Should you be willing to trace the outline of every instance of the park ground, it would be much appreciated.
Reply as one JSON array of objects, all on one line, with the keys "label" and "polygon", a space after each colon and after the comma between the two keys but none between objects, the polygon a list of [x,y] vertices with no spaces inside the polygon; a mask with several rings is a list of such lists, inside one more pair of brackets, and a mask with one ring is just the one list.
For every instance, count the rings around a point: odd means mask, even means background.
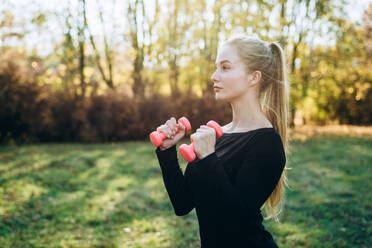
[{"label": "park ground", "polygon": [[[198,226],[195,209],[186,216],[178,217],[174,213],[162,180],[161,171],[152,144],[148,141],[134,141],[118,143],[94,144],[42,144],[0,147],[0,247],[176,247],[200,247]],[[311,126],[297,127],[290,130],[290,153],[287,158],[289,188],[287,188],[284,209],[280,216],[280,224],[271,220],[264,222],[265,227],[269,230],[280,247],[306,248],[354,247],[363,248],[372,247],[372,127],[350,126],[345,125],[321,127]],[[184,170],[187,163],[179,156],[180,166]]]}]

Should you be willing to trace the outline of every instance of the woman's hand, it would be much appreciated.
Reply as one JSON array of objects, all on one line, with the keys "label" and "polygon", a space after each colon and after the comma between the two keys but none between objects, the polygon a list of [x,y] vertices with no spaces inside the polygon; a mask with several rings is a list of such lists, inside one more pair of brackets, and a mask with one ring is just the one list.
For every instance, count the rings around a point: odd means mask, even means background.
[{"label": "woman's hand", "polygon": [[210,127],[205,125],[201,125],[200,128],[197,129],[195,133],[190,136],[191,141],[194,142],[196,156],[200,159],[202,159],[206,157],[215,151],[216,137],[216,133],[214,129]]},{"label": "woman's hand", "polygon": [[156,131],[164,133],[167,138],[163,140],[163,141],[162,145],[158,148],[160,148],[160,150],[164,150],[176,144],[180,140],[184,137],[186,131],[186,127],[181,124],[178,124],[175,118],[171,117],[170,119],[165,122],[166,123],[162,125],[157,128]]}]

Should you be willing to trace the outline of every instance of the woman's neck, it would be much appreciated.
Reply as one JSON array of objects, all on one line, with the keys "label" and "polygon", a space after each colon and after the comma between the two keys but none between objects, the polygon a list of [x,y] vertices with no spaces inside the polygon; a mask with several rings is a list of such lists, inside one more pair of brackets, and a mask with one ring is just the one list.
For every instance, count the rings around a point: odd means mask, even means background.
[{"label": "woman's neck", "polygon": [[231,102],[232,111],[233,117],[232,122],[226,125],[229,131],[246,131],[262,127],[272,127],[272,125],[263,112],[260,105],[258,100],[251,100],[255,98],[248,96],[239,97],[241,98]]}]

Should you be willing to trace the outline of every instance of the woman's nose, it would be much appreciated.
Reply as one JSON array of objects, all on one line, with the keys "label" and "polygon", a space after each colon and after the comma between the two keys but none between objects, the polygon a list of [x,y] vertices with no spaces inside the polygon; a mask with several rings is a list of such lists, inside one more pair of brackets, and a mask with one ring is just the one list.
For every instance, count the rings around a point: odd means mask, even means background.
[{"label": "woman's nose", "polygon": [[211,76],[211,78],[209,78],[213,81],[212,82],[218,81],[218,79],[216,75],[216,72],[214,72]]}]

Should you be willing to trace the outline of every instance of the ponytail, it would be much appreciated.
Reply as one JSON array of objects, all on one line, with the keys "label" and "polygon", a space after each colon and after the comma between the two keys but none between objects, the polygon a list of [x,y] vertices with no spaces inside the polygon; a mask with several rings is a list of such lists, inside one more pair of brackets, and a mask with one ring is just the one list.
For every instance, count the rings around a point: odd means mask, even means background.
[{"label": "ponytail", "polygon": [[[264,113],[269,120],[280,135],[281,137],[284,149],[287,153],[287,132],[289,116],[289,86],[286,65],[286,61],[284,52],[280,45],[276,42],[271,42],[269,45],[272,55],[272,64],[273,68],[272,79],[264,95],[262,104]],[[285,166],[278,183],[276,187],[264,205],[266,212],[269,212],[269,216],[264,219],[268,219],[274,217],[276,221],[279,221],[277,216],[281,211],[281,209],[276,213],[275,208],[280,202],[285,193],[285,189],[284,185],[288,185],[286,174],[287,166]]]},{"label": "ponytail", "polygon": [[284,52],[280,45],[276,42],[271,42],[269,46],[272,54],[272,61],[273,71],[270,82],[266,91],[264,95],[262,104],[264,112],[269,120],[280,135],[285,149],[286,151],[287,143],[287,131],[289,116],[289,88],[287,72],[286,65],[286,61]]}]

